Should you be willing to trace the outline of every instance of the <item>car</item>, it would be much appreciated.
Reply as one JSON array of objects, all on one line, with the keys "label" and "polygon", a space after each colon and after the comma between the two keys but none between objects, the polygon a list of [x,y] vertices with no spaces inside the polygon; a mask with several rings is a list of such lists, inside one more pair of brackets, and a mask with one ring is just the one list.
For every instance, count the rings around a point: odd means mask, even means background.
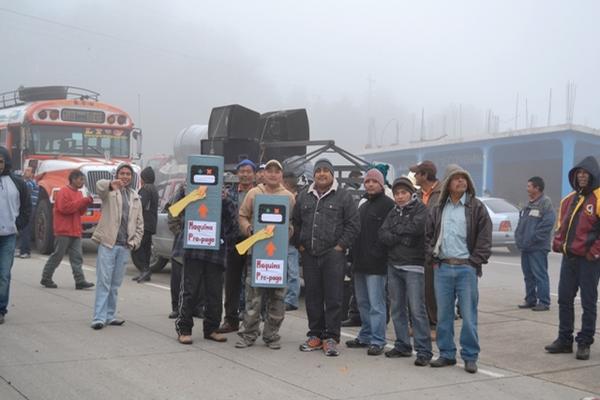
[{"label": "car", "polygon": [[520,254],[516,244],[514,235],[519,219],[519,209],[515,206],[503,198],[491,197],[480,197],[480,199],[487,209],[493,224],[492,241],[492,247],[507,247],[512,254]]}]

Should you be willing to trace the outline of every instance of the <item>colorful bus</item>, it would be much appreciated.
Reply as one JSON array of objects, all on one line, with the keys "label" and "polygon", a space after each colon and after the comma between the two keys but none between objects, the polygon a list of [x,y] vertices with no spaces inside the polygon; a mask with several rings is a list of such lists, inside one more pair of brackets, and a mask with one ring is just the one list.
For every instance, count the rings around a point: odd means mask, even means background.
[{"label": "colorful bus", "polygon": [[[35,178],[40,187],[39,201],[33,216],[33,230],[37,249],[43,254],[49,254],[53,249],[52,208],[56,192],[68,182],[68,174],[74,169],[80,169],[87,179],[83,190],[84,195],[92,194],[94,201],[82,218],[84,237],[90,237],[100,217],[100,200],[96,195],[96,182],[100,179],[112,179],[118,165],[124,162],[130,163],[141,157],[142,131],[136,128],[129,114],[116,106],[98,101],[99,94],[90,90],[68,86],[45,86],[41,87],[22,87],[16,90],[0,94],[0,144],[11,152],[14,170],[32,167]],[[133,184],[138,186],[140,168],[134,165],[135,174]],[[135,142],[135,155],[132,155],[132,143]]]}]

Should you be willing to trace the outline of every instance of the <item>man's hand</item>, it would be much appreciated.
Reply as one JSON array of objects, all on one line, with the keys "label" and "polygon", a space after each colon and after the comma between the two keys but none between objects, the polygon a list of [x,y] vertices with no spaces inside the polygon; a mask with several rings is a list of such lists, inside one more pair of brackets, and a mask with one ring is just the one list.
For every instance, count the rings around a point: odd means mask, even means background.
[{"label": "man's hand", "polygon": [[304,246],[300,245],[298,248],[299,252],[304,252],[305,250]]},{"label": "man's hand", "polygon": [[335,250],[339,252],[344,252],[344,248],[338,244],[338,245],[335,246],[334,249]]},{"label": "man's hand", "polygon": [[123,186],[122,180],[116,179],[112,181],[111,180],[110,186],[112,190],[120,190]]},{"label": "man's hand", "polygon": [[586,259],[589,261],[600,261],[600,259],[595,256],[590,252],[589,251],[586,255]]}]

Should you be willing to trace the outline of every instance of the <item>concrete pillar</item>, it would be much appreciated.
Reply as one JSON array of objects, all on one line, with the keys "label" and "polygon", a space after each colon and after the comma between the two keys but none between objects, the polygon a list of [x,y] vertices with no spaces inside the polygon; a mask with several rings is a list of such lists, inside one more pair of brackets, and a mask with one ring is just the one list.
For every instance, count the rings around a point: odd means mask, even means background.
[{"label": "concrete pillar", "polygon": [[480,193],[482,196],[486,191],[493,194],[494,192],[493,177],[494,173],[493,166],[493,159],[491,146],[482,146],[482,187]]},{"label": "concrete pillar", "polygon": [[575,161],[574,159],[575,155],[575,140],[572,135],[568,135],[568,136],[561,138],[562,148],[562,191],[561,196],[564,197],[573,190],[570,184],[568,175],[569,171],[573,168]]}]

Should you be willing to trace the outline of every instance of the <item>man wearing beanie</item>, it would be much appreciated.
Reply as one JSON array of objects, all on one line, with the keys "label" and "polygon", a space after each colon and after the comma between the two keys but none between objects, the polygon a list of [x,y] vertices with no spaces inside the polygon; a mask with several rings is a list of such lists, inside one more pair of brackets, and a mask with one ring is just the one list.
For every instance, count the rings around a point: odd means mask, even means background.
[{"label": "man wearing beanie", "polygon": [[148,166],[140,173],[142,186],[138,192],[141,199],[142,211],[144,223],[144,231],[140,247],[132,252],[132,259],[134,263],[142,272],[137,276],[132,279],[139,283],[150,281],[152,272],[150,265],[152,242],[152,235],[156,234],[156,230],[158,215],[158,192],[154,185],[155,179],[155,174],[153,168]]},{"label": "man wearing beanie", "polygon": [[454,340],[454,308],[457,301],[460,307],[462,318],[462,324],[460,338],[460,353],[464,363],[464,370],[470,373],[477,372],[477,361],[480,349],[479,345],[477,316],[478,310],[478,280],[482,272],[482,265],[487,263],[491,254],[492,224],[486,208],[481,201],[476,198],[475,187],[469,173],[458,165],[448,166],[446,177],[442,184],[439,202],[430,209],[425,229],[425,239],[426,259],[433,264],[434,274],[434,284],[438,310],[437,315],[437,344],[440,354],[439,358],[431,362],[431,367],[444,367],[456,364],[456,346]]},{"label": "man wearing beanie", "polygon": [[97,266],[96,273],[97,277],[94,315],[91,327],[97,330],[107,325],[123,326],[124,320],[116,319],[116,308],[118,291],[123,279],[127,262],[131,251],[139,247],[144,233],[144,224],[141,201],[137,193],[130,187],[134,171],[130,164],[121,164],[116,171],[116,180],[99,180],[96,184],[97,192],[102,201],[100,220],[91,238],[98,244]]},{"label": "man wearing beanie", "polygon": [[365,193],[364,197],[366,201],[358,208],[361,230],[352,247],[352,270],[356,299],[362,323],[361,330],[355,339],[347,341],[346,345],[350,348],[363,348],[368,347],[367,354],[375,356],[383,353],[386,342],[385,336],[386,326],[386,292],[385,288],[387,271],[386,263],[387,255],[386,249],[378,239],[378,232],[387,214],[394,206],[394,201],[384,194],[384,175],[377,169],[373,168],[366,172],[364,181]]},{"label": "man wearing beanie", "polygon": [[353,243],[360,230],[360,222],[355,203],[350,193],[341,188],[334,176],[333,166],[328,159],[320,159],[314,165],[314,182],[305,190],[301,191],[298,195],[292,218],[295,234],[294,241],[302,256],[306,295],[306,305],[309,327],[308,338],[300,347],[300,351],[312,351],[323,349],[326,356],[339,356],[337,348],[340,338],[344,282],[344,272],[346,261],[346,251]]},{"label": "man wearing beanie", "polygon": [[[240,320],[240,311],[243,311],[244,305],[240,303],[244,271],[244,268],[247,261],[247,255],[240,255],[233,245],[228,250],[226,262],[225,277],[225,295],[224,304],[225,312],[224,321],[217,331],[219,333],[226,333],[238,331]],[[255,186],[254,184],[257,167],[255,163],[248,159],[244,159],[236,166],[236,172],[239,182],[235,184],[226,192],[228,197],[233,203],[236,209],[236,213],[239,213],[239,209],[249,191]],[[241,241],[246,237],[239,230],[236,233],[235,244]]]},{"label": "man wearing beanie", "polygon": [[432,348],[429,324],[425,303],[425,255],[424,228],[427,215],[427,208],[420,200],[411,181],[405,177],[400,177],[394,181],[392,188],[396,205],[388,214],[379,232],[379,238],[387,248],[388,254],[387,274],[388,278],[388,289],[391,306],[391,316],[394,326],[396,337],[394,348],[386,353],[386,357],[392,358],[405,357],[411,357],[413,348],[410,341],[408,308],[413,328],[413,339],[417,357],[415,361],[415,366],[427,366],[432,356]]}]

